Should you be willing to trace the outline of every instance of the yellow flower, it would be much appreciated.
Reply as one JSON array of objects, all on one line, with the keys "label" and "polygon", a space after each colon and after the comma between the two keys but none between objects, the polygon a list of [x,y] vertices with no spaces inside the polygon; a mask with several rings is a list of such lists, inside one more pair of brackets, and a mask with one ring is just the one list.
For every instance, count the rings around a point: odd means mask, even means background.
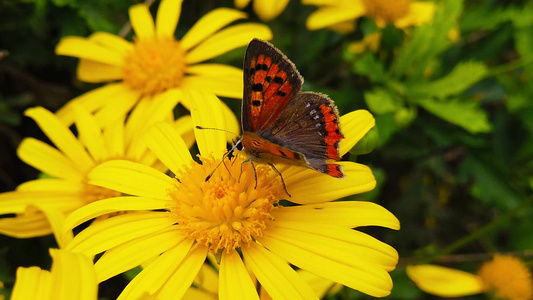
[{"label": "yellow flower", "polygon": [[[275,18],[280,14],[281,14],[288,4],[290,0],[279,0],[275,1],[269,0],[254,0],[253,7],[254,11],[261,20],[266,21],[271,20]],[[234,0],[234,4],[237,8],[242,9],[246,7],[250,2],[252,0]]]},{"label": "yellow flower", "polygon": [[[250,164],[239,154],[215,168],[220,161],[213,158],[222,156],[226,149],[226,136],[219,131],[202,130],[196,136],[201,156],[202,165],[194,161],[186,147],[180,146],[180,136],[163,122],[151,128],[146,135],[147,145],[177,178],[172,178],[148,166],[121,160],[106,162],[93,169],[89,175],[89,183],[132,195],[127,202],[117,198],[105,199],[80,208],[68,216],[63,227],[65,232],[97,216],[115,211],[131,211],[127,214],[118,215],[90,226],[78,234],[65,248],[72,251],[92,255],[105,252],[95,264],[98,280],[102,281],[135,267],[144,262],[150,262],[125,288],[119,299],[137,299],[140,295],[147,294],[164,299],[180,299],[189,288],[210,252],[220,259],[218,293],[220,299],[257,299],[257,291],[247,270],[251,271],[272,298],[317,298],[313,291],[288,263],[373,296],[383,297],[391,293],[392,281],[388,272],[395,268],[399,256],[394,248],[364,233],[351,229],[361,226],[378,226],[399,229],[399,221],[387,210],[375,203],[352,201],[332,201],[351,195],[368,191],[375,187],[375,179],[369,167],[353,162],[340,162],[346,175],[345,179],[339,179],[299,166],[278,165],[292,198],[287,200],[299,205],[283,206],[279,202],[286,195],[279,176],[266,165],[256,165],[257,182]],[[374,119],[368,111],[360,110],[342,116],[340,120],[346,139],[341,141],[340,152],[344,155],[374,124]],[[209,107],[212,111],[194,118],[195,125],[225,129],[219,101],[208,94],[197,92],[203,99],[194,101],[193,106]]]},{"label": "yellow flower", "polygon": [[10,300],[26,300],[30,299],[49,300],[68,300],[72,299],[85,300],[94,300],[98,299],[97,294],[98,288],[94,266],[91,259],[81,254],[74,253],[63,250],[54,249],[50,249],[50,254],[53,260],[51,271],[42,270],[38,267],[19,267],[17,271],[16,279]]},{"label": "yellow flower", "polygon": [[[145,106],[141,104],[134,109],[127,121],[118,120],[105,128],[99,126],[95,117],[91,115],[79,105],[72,105],[78,137],[52,113],[41,107],[27,109],[25,115],[33,119],[48,137],[55,147],[33,138],[24,138],[18,149],[18,155],[21,160],[51,177],[26,182],[17,187],[16,191],[0,194],[0,214],[16,214],[16,217],[0,218],[0,233],[19,238],[27,238],[57,233],[53,229],[59,226],[63,216],[82,206],[100,199],[121,195],[122,193],[89,184],[87,180],[87,174],[100,163],[113,159],[124,159],[148,165],[163,171],[168,170],[147,148],[142,138],[142,134],[148,126],[167,119],[169,109],[175,106],[181,92],[177,91],[170,91],[158,96],[158,106],[151,106],[152,110],[144,110]],[[191,116],[185,116],[172,123],[186,140],[187,148],[194,143]]]},{"label": "yellow flower", "polygon": [[379,27],[383,27],[388,24],[392,24],[398,28],[402,28],[410,26],[418,26],[432,22],[435,5],[433,2],[402,0],[302,0],[303,4],[315,5],[320,6],[318,10],[314,12],[308,17],[306,25],[309,30],[315,30],[319,29],[358,18],[365,15],[371,17]]},{"label": "yellow flower", "polygon": [[529,300],[533,299],[533,286],[532,275],[526,266],[518,259],[512,256],[504,255],[495,255],[493,260],[487,262],[482,265],[477,275],[472,274],[458,270],[432,265],[407,266],[407,275],[416,283],[419,288],[428,293],[443,297],[459,297],[481,293],[492,293],[497,299],[520,300]]},{"label": "yellow flower", "polygon": [[260,24],[240,24],[221,29],[230,23],[247,16],[243,13],[236,10],[224,8],[215,9],[204,16],[179,40],[175,39],[174,34],[181,11],[181,0],[162,0],[154,23],[146,4],[133,5],[129,11],[131,24],[136,34],[133,44],[118,36],[103,32],[96,32],[88,38],[76,37],[67,37],[62,39],[55,49],[57,54],[81,58],[78,68],[78,78],[83,81],[96,83],[116,81],[74,99],[56,114],[68,125],[74,121],[70,103],[83,103],[91,112],[96,112],[97,119],[103,126],[126,113],[138,103],[147,102],[146,106],[157,105],[157,96],[166,91],[195,89],[213,92],[220,96],[242,99],[242,70],[228,65],[208,63],[200,63],[247,44],[252,38],[271,39],[272,34],[269,28]]}]

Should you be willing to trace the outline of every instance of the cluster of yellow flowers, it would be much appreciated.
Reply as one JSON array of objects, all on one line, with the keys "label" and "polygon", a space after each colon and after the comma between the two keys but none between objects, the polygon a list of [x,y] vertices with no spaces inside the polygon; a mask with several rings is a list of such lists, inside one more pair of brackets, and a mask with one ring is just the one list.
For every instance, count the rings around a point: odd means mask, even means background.
[{"label": "cluster of yellow flowers", "polygon": [[[269,167],[258,166],[255,173],[240,153],[230,159],[224,156],[230,136],[224,131],[197,129],[198,125],[235,132],[240,130],[237,117],[217,96],[241,99],[243,90],[242,69],[206,61],[247,44],[254,38],[270,40],[273,34],[266,25],[253,23],[229,24],[247,17],[242,11],[226,8],[215,9],[204,16],[179,40],[174,37],[181,11],[181,0],[162,0],[154,20],[146,4],[133,5],[128,12],[135,35],[133,43],[110,33],[97,32],[88,37],[66,37],[57,45],[56,54],[80,58],[77,74],[79,80],[94,83],[110,83],[73,99],[55,114],[41,107],[28,109],[25,114],[36,122],[54,146],[32,138],[23,139],[17,153],[24,162],[49,176],[21,184],[15,191],[0,194],[0,214],[11,216],[0,219],[0,233],[19,238],[30,238],[53,234],[60,249],[49,249],[54,262],[50,271],[34,267],[18,269],[12,299],[97,299],[99,283],[139,266],[143,269],[124,289],[118,299],[268,299],[317,299],[337,283],[376,297],[388,296],[393,288],[389,272],[396,268],[398,254],[394,248],[354,228],[365,226],[379,226],[396,230],[401,227],[397,218],[383,207],[369,202],[335,200],[372,190],[377,184],[370,167],[353,162],[341,162],[346,177],[343,181],[299,166],[278,166],[294,205],[285,207],[278,202],[286,195],[278,177]],[[390,23],[400,27],[429,23],[435,6],[430,2],[376,0],[303,0],[304,4],[320,6],[307,20],[309,30],[324,28],[348,28],[344,24],[364,15],[371,16],[379,27]],[[340,124],[345,136],[340,145],[340,155],[347,153],[375,124],[374,117],[364,109],[341,115]],[[282,12],[289,1],[254,0],[254,9],[262,21],[272,19]],[[191,113],[176,119],[173,111],[179,103]],[[197,144],[200,162],[193,158],[189,149]],[[407,270],[414,279],[422,270],[420,266]],[[237,7],[245,7],[250,1],[234,0]],[[222,159],[226,168],[216,168]]]}]

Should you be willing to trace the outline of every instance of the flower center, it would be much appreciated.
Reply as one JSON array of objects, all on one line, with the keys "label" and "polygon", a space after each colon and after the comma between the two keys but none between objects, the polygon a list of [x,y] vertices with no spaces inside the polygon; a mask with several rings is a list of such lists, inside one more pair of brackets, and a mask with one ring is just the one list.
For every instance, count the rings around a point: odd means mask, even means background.
[{"label": "flower center", "polygon": [[392,23],[404,17],[408,14],[411,0],[362,0],[367,12],[372,18],[376,20],[383,21],[387,24]]},{"label": "flower center", "polygon": [[171,88],[179,86],[180,82],[183,77],[186,65],[185,60],[185,51],[180,47],[179,42],[171,38],[155,38],[151,40],[141,41],[139,40],[135,41],[135,46],[133,52],[126,58],[124,66],[124,82],[133,89],[138,91],[144,95],[153,95],[164,91]]},{"label": "flower center", "polygon": [[531,299],[533,296],[533,286],[532,275],[526,266],[517,258],[507,255],[495,255],[493,260],[487,262],[482,265],[478,273],[482,280],[486,290],[493,293],[499,299],[507,299],[511,300],[526,299]]},{"label": "flower center", "polygon": [[[180,228],[188,236],[198,243],[206,246],[214,253],[224,249],[228,251],[241,247],[242,243],[248,243],[256,237],[262,236],[262,231],[267,227],[267,223],[273,219],[271,212],[277,205],[280,198],[284,193],[279,176],[270,170],[268,166],[256,166],[257,182],[257,188],[254,188],[255,182],[253,171],[249,163],[245,163],[240,174],[242,159],[239,155],[231,161],[225,157],[225,166],[221,166],[215,170],[218,163],[212,159],[201,158],[202,164],[196,164],[179,174],[180,182],[176,181],[175,188],[169,191],[170,196],[175,200],[175,205],[171,211]],[[204,180],[214,169],[215,171],[208,181]]]}]

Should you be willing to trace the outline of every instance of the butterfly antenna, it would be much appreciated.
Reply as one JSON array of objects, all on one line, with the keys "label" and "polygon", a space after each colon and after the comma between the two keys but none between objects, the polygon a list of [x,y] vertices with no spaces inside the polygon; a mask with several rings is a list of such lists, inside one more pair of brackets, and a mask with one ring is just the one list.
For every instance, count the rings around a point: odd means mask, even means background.
[{"label": "butterfly antenna", "polygon": [[221,131],[235,135],[237,137],[239,137],[239,135],[231,131],[223,129],[217,128],[207,127],[199,126],[195,126],[196,129],[205,130],[214,130]]}]

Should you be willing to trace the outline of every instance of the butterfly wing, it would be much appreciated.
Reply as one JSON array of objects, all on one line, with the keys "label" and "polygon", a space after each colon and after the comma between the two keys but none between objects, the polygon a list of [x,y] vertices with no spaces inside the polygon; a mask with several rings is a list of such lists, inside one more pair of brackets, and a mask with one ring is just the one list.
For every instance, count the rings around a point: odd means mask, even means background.
[{"label": "butterfly wing", "polygon": [[339,160],[340,158],[338,147],[340,140],[344,138],[340,130],[338,112],[332,100],[325,95],[311,92],[304,92],[296,95],[292,101],[285,107],[280,116],[272,125],[269,129],[262,134],[264,138],[279,146],[302,154],[305,158],[307,162],[307,166],[326,174],[336,177],[343,177],[340,164],[327,163],[327,160]]},{"label": "butterfly wing", "polygon": [[303,79],[292,62],[282,53],[271,44],[265,41],[255,39],[250,42],[245,55],[244,66],[244,93],[242,107],[242,121],[243,131],[247,131],[254,132],[260,135],[272,125],[280,116],[280,115],[291,100],[300,90],[303,83]]}]

